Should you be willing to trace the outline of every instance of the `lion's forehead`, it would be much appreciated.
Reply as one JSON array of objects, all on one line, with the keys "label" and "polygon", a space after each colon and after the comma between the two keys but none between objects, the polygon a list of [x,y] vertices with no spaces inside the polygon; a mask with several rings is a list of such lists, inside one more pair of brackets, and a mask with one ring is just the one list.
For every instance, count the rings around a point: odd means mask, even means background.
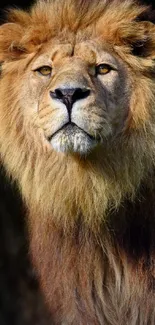
[{"label": "lion's forehead", "polygon": [[41,65],[47,64],[53,62],[58,65],[67,62],[67,59],[69,59],[69,62],[74,62],[79,59],[84,62],[90,65],[97,64],[104,62],[105,63],[111,64],[116,67],[119,63],[118,59],[109,45],[105,43],[101,45],[98,40],[94,41],[91,40],[74,42],[68,41],[63,42],[52,40],[44,45],[42,49],[38,54],[33,63],[33,67],[34,69]]}]

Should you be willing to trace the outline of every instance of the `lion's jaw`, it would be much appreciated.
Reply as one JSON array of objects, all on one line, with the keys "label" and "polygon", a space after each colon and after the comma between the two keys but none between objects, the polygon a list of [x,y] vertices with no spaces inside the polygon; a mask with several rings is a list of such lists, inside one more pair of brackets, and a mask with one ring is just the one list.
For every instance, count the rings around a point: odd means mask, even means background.
[{"label": "lion's jaw", "polygon": [[92,150],[97,145],[97,141],[83,130],[79,128],[76,124],[67,124],[67,125],[62,128],[64,129],[59,130],[56,134],[51,137],[50,142],[53,148],[54,149],[59,152],[70,153],[74,152],[76,153],[80,153],[81,155],[86,154]]}]

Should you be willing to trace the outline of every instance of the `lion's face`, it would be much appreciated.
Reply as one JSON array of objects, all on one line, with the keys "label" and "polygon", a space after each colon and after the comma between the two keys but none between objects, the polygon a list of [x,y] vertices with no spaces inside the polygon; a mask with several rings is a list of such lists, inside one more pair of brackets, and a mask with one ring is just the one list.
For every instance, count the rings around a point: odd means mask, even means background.
[{"label": "lion's face", "polygon": [[[145,21],[139,16],[147,10],[131,1],[91,1],[67,0],[60,3],[56,0],[47,2],[41,1],[30,12],[12,11],[8,22],[0,27],[0,61],[3,62],[0,83],[0,92],[1,96],[0,107],[0,152],[2,161],[13,178],[18,180],[24,196],[30,206],[35,205],[44,214],[52,211],[56,219],[69,220],[67,213],[75,219],[81,214],[85,220],[101,220],[109,208],[118,206],[125,196],[134,196],[137,188],[154,166],[155,109],[154,78],[155,28],[153,24]],[[59,198],[63,195],[63,203],[60,210]]]},{"label": "lion's face", "polygon": [[53,41],[45,45],[41,52],[37,54],[33,60],[29,63],[23,78],[24,82],[21,82],[20,97],[20,105],[24,108],[23,112],[27,113],[31,108],[30,121],[35,119],[35,123],[43,132],[45,137],[43,141],[48,141],[54,150],[67,153],[76,152],[80,154],[86,154],[91,151],[100,144],[104,146],[105,140],[112,138],[122,132],[128,112],[131,88],[126,65],[117,57],[115,53],[111,53],[110,49],[105,48],[96,41],[89,40],[82,42],[80,39],[75,42],[75,36],[71,42],[65,39],[59,44]]}]

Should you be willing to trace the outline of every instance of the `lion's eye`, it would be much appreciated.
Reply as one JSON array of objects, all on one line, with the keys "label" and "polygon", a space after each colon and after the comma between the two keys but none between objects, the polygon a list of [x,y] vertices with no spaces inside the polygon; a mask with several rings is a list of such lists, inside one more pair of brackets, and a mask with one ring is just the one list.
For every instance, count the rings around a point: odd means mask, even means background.
[{"label": "lion's eye", "polygon": [[112,67],[110,65],[106,64],[101,64],[97,66],[96,67],[96,74],[99,74],[104,75],[108,73],[112,70]]},{"label": "lion's eye", "polygon": [[42,66],[44,67],[40,67],[39,69],[35,70],[41,74],[41,75],[46,76],[50,76],[52,71],[52,68],[48,66]]}]

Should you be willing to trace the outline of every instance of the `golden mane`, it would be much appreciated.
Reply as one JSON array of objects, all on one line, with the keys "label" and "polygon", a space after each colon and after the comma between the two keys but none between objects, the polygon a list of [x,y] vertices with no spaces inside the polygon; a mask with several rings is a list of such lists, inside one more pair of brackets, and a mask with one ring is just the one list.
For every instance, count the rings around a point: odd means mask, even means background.
[{"label": "golden mane", "polygon": [[[145,21],[145,13],[147,21],[147,13],[148,7],[144,6],[139,6],[133,1],[111,0],[113,1],[90,1],[76,0],[74,1],[68,0],[64,2],[63,0],[59,1],[58,0],[52,1],[44,0],[46,1],[39,1],[33,6],[29,12],[15,9],[11,9],[8,15],[8,22],[13,24],[9,26],[4,24],[4,33],[6,27],[8,32],[4,40],[2,32],[1,35],[1,52],[4,49],[10,49],[10,42],[17,47],[19,46],[19,50],[23,48],[29,52],[36,46],[38,46],[57,36],[60,32],[66,33],[66,37],[68,37],[68,33],[71,32],[75,33],[79,30],[85,30],[85,35],[92,33],[115,45],[132,45],[138,41],[139,45],[144,42],[147,46],[149,43],[148,51],[152,50],[154,43],[153,34],[150,39],[147,34],[147,30],[154,28],[151,23]],[[57,14],[50,19],[53,12]],[[104,19],[104,29],[102,28],[103,24]],[[143,17],[141,22],[141,16]]]},{"label": "golden mane", "polygon": [[[152,231],[150,234],[149,267],[146,267],[146,252],[133,254],[129,239],[126,245],[126,238],[130,237],[128,225],[131,219],[134,225],[134,216],[138,218],[139,229],[148,216],[147,205],[153,206],[155,147],[155,80],[154,76],[155,62],[155,25],[145,20],[146,6],[141,6],[131,0],[125,1],[55,0],[51,1],[40,1],[27,12],[20,10],[11,10],[8,16],[8,21],[0,28],[0,59],[3,63],[0,90],[2,97],[0,105],[0,144],[1,160],[11,178],[17,181],[27,210],[31,254],[39,275],[55,324],[80,325],[92,324],[153,325],[155,320],[153,289],[147,290],[151,286],[154,269],[151,262],[154,256]],[[82,33],[84,40],[94,37],[108,45],[112,51],[124,61],[129,69],[133,86],[129,112],[122,137],[114,140],[110,148],[105,143],[104,154],[97,151],[87,157],[81,157],[77,155],[58,153],[42,143],[43,134],[39,128],[34,127],[37,116],[30,111],[24,116],[20,101],[19,86],[24,84],[23,76],[29,64],[39,53],[44,52],[44,45],[55,39],[75,37]],[[143,193],[145,187],[150,196]],[[143,217],[143,209],[147,215]]]}]

